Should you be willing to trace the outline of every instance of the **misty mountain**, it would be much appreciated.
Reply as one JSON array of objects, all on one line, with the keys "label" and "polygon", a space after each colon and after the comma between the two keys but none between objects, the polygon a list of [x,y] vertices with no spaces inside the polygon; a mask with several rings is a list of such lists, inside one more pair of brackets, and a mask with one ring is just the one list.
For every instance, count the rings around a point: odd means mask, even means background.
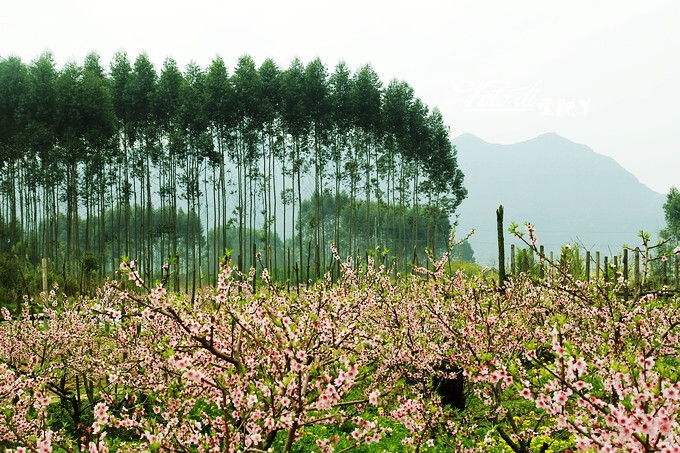
[{"label": "misty mountain", "polygon": [[[535,225],[539,243],[545,245],[547,250],[557,250],[566,243],[579,244],[590,250],[610,254],[620,253],[622,244],[639,245],[637,234],[640,229],[655,234],[665,226],[663,208],[665,196],[651,190],[611,158],[598,154],[585,145],[577,144],[555,134],[544,134],[530,140],[510,145],[490,144],[471,134],[463,134],[453,140],[458,152],[458,163],[465,175],[465,185],[469,194],[458,210],[458,237],[475,227],[476,233],[470,240],[477,262],[484,265],[497,265],[496,210],[502,203],[505,212],[504,225],[505,232],[513,220],[523,228],[524,222],[530,222]],[[506,256],[509,260],[510,244],[520,245],[519,241],[506,233]]]}]

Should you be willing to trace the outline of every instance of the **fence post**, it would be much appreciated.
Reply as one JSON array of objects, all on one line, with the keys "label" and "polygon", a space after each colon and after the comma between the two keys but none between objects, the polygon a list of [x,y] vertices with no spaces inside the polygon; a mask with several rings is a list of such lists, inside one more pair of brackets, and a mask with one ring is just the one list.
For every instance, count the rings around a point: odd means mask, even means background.
[{"label": "fence post", "polygon": [[513,244],[511,244],[511,258],[510,262],[511,268],[511,275],[516,275],[515,256],[515,245]]},{"label": "fence post", "polygon": [[628,250],[627,248],[623,250],[623,284],[624,282],[623,290],[623,294],[624,300],[628,301],[628,295],[629,297],[628,290]]},{"label": "fence post", "polygon": [[[503,221],[503,207],[504,206],[500,205],[496,212],[497,220],[497,240],[498,244],[499,276],[499,287],[503,286],[506,279],[505,262],[504,240]],[[514,245],[512,245],[512,249],[514,254]],[[514,269],[512,269],[512,270],[514,274]]]},{"label": "fence post", "polygon": [[540,253],[539,262],[539,278],[543,279],[545,277],[544,262],[544,255],[545,257],[544,251],[544,247],[542,244],[539,249]]},{"label": "fence post", "polygon": [[590,281],[590,251],[586,251],[585,264],[585,281]]},{"label": "fence post", "polygon": [[599,281],[600,275],[600,252],[598,251],[596,251],[596,263],[595,278],[598,282]]},{"label": "fence post", "polygon": [[42,258],[42,287],[44,292],[47,292],[47,260],[46,258]]},{"label": "fence post", "polygon": [[639,249],[637,247],[634,251],[634,286],[638,294],[641,288],[641,285],[639,269],[640,259]]},{"label": "fence post", "polygon": [[608,281],[608,274],[609,276],[608,268],[609,270],[608,256],[605,256],[604,258],[603,269],[604,275],[604,279],[605,285]]}]

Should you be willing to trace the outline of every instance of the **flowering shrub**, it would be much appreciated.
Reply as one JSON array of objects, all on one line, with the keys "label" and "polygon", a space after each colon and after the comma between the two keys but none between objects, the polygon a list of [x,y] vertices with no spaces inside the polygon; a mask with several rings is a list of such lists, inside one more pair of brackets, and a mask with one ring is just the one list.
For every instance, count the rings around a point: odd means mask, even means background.
[{"label": "flowering shrub", "polygon": [[[333,284],[328,277],[298,294],[285,293],[262,274],[263,288],[252,290],[253,275],[240,275],[225,263],[216,286],[192,298],[167,292],[162,281],[155,285],[142,281],[132,261],[121,264],[121,279],[104,285],[92,299],[67,300],[54,291],[26,303],[23,312],[13,315],[5,309],[0,327],[0,448],[13,451],[290,451],[301,448],[327,452],[394,440],[403,451],[530,452],[604,451],[679,452],[680,383],[677,370],[678,300],[665,293],[626,300],[618,283],[579,282],[564,273],[539,282],[523,275],[507,281],[501,289],[481,276],[446,273],[447,255],[410,275],[393,278],[390,271],[369,261],[363,268],[349,260],[341,262],[341,279]],[[532,228],[528,244],[535,247]]]}]

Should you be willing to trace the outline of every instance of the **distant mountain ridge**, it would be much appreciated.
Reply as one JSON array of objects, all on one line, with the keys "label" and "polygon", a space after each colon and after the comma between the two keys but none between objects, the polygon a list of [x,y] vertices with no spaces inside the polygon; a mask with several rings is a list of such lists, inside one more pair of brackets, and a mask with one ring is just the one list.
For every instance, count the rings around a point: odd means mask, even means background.
[{"label": "distant mountain ridge", "polygon": [[[640,229],[655,234],[665,226],[663,210],[665,196],[651,190],[611,158],[597,153],[587,146],[575,143],[554,133],[548,133],[523,142],[507,145],[489,143],[471,134],[463,134],[452,140],[457,149],[459,166],[464,174],[468,196],[458,209],[458,237],[475,227],[476,233],[470,240],[477,262],[484,265],[497,265],[497,242],[495,210],[502,204],[505,212],[505,231],[512,220],[523,226],[526,221],[535,225],[539,242],[549,250],[557,250],[565,243],[578,243],[590,250],[606,253],[620,253],[622,244],[639,245],[637,234]],[[511,243],[519,245],[518,240],[506,234],[506,257]]]}]

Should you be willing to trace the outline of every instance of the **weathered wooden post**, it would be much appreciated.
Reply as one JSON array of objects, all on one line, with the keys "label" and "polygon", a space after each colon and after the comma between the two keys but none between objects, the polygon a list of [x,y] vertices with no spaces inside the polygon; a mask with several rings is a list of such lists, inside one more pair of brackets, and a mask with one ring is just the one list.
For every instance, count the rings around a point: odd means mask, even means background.
[{"label": "weathered wooden post", "polygon": [[539,248],[539,255],[540,253],[539,262],[539,278],[543,279],[545,277],[544,266],[544,258],[545,256],[544,251],[544,247],[542,244]]},{"label": "weathered wooden post", "polygon": [[[504,243],[503,218],[503,207],[504,206],[500,205],[496,212],[497,222],[498,255],[499,263],[499,285],[500,287],[504,286],[504,282],[506,281],[505,264]],[[514,255],[514,246],[513,244],[512,249],[513,257]],[[514,266],[511,266],[513,272],[514,274]],[[512,256],[510,260],[514,263]]]},{"label": "weathered wooden post", "polygon": [[600,275],[600,252],[598,251],[596,251],[596,262],[595,279],[599,281]]},{"label": "weathered wooden post", "polygon": [[511,243],[511,256],[510,261],[511,271],[511,275],[516,275],[516,267],[515,258],[516,254],[515,249],[515,245]]},{"label": "weathered wooden post", "polygon": [[43,257],[42,262],[42,288],[44,292],[47,292],[47,259]]},{"label": "weathered wooden post", "polygon": [[614,271],[613,276],[616,277],[618,272],[619,272],[618,255],[617,255],[613,257],[613,267]]},{"label": "weathered wooden post", "polygon": [[628,301],[628,295],[629,297],[628,290],[628,250],[627,248],[623,250],[623,281],[624,279],[623,294],[624,300]]},{"label": "weathered wooden post", "polygon": [[590,251],[586,251],[585,264],[585,281],[590,281],[590,261],[591,257],[590,255]]},{"label": "weathered wooden post", "polygon": [[608,282],[609,268],[608,258],[606,255],[604,258],[603,268],[604,276],[604,282],[606,283]]},{"label": "weathered wooden post", "polygon": [[634,287],[639,295],[641,288],[640,273],[639,269],[640,261],[640,252],[637,246],[634,252]]}]

